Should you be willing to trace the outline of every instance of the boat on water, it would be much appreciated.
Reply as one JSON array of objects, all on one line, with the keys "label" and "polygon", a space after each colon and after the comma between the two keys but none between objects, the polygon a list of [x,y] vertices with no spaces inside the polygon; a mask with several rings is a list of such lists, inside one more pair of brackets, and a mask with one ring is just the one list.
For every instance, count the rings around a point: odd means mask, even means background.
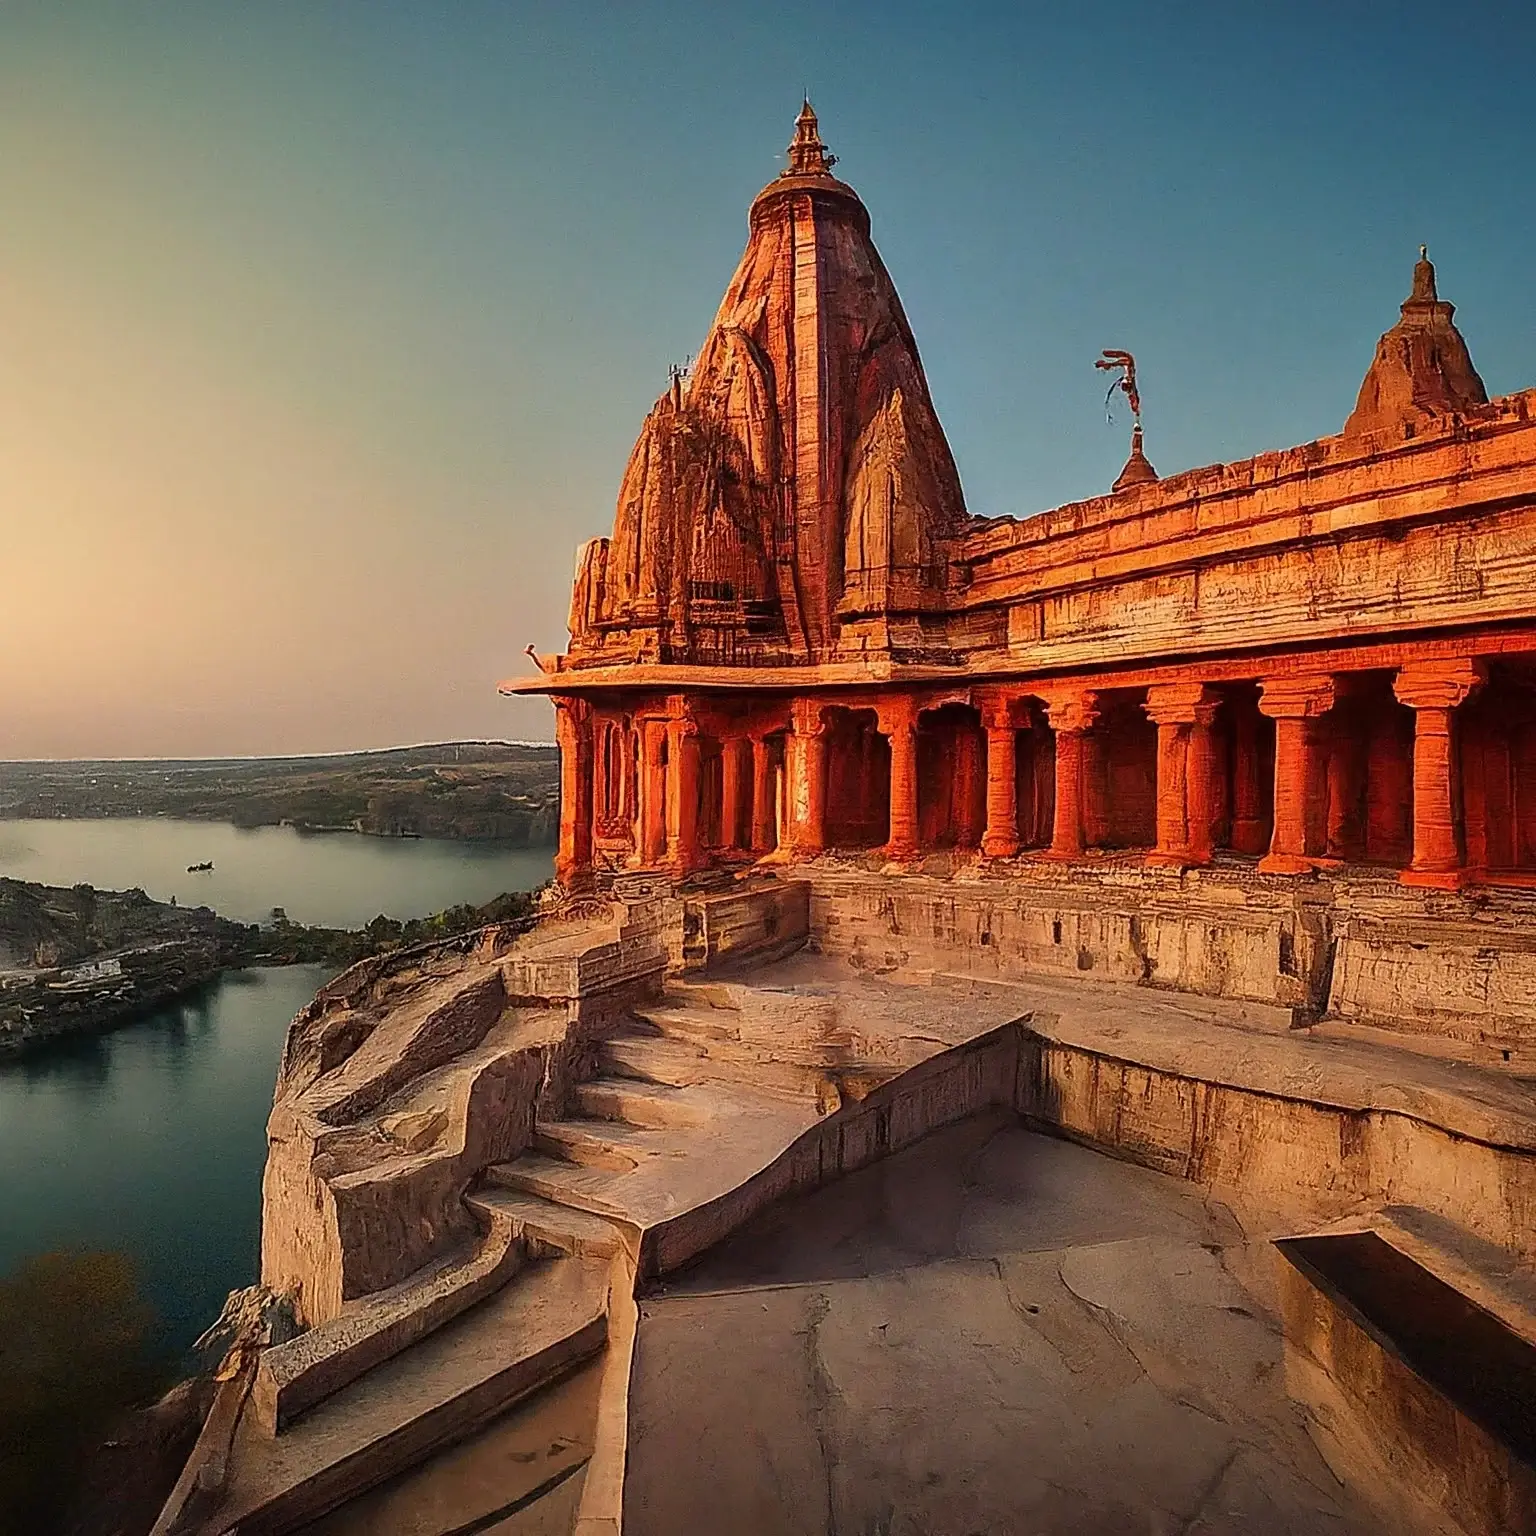
[{"label": "boat on water", "polygon": [[197,863],[187,866],[187,873],[208,872],[213,871],[214,865],[212,861]]}]

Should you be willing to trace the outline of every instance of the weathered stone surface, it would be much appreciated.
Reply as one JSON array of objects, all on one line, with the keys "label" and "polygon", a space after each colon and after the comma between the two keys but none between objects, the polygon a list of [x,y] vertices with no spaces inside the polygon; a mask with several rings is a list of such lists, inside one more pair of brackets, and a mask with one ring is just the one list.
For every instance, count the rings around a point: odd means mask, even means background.
[{"label": "weathered stone surface", "polygon": [[[770,1211],[661,1296],[641,1299],[624,1529],[636,1536],[734,1529],[786,1533],[825,1529],[903,1532],[1178,1530],[1366,1533],[1377,1528],[1369,1509],[1335,1483],[1286,1399],[1277,1319],[1225,1266],[1245,1245],[1236,1225],[1178,1184],[986,1120],[958,1126],[837,1185]],[[675,1475],[685,1458],[695,1476]]]},{"label": "weathered stone surface", "polygon": [[436,1258],[485,1241],[462,1196],[484,1169],[514,1157],[531,1143],[536,1108],[559,1111],[593,1035],[656,984],[666,958],[653,917],[630,920],[617,908],[613,922],[551,923],[525,934],[488,930],[475,940],[433,946],[355,967],[324,989],[291,1026],[269,1124],[269,1155],[264,1177],[263,1278],[273,1289],[292,1296],[302,1319],[311,1326],[338,1318],[347,1303],[402,1283]]},{"label": "weathered stone surface", "polygon": [[[1294,1029],[1292,1006],[1087,976],[1079,964],[1039,966],[1009,925],[1045,900],[1048,926],[1073,904],[1099,922],[1119,898],[1145,952],[1209,989],[1212,957],[1240,949],[1249,904],[1279,928],[1271,961],[1326,986],[1326,902],[1367,925],[1443,912],[1466,897],[1330,876],[1307,896],[1286,881],[1220,871],[1105,870],[1097,886],[1061,866],[1023,901],[1007,878],[890,876],[811,865],[808,949],[776,960],[767,912],[806,912],[806,889],[763,880],[658,899],[613,921],[550,918],[509,945],[493,935],[367,967],[327,991],[295,1026],[274,1126],[299,1125],[305,1102],[364,1108],[340,1127],[308,1115],[308,1186],[289,1176],[304,1140],[273,1141],[265,1216],[274,1251],[309,1267],[300,1288],[412,1266],[396,1292],[372,1286],[290,1347],[294,1359],[319,1351],[318,1384],[332,1360],[370,1365],[286,1430],[376,1399],[380,1380],[410,1383],[412,1359],[431,1362],[457,1287],[429,1268],[453,1222],[484,1222],[535,1254],[557,1252],[608,1265],[616,1320],[577,1529],[618,1530],[631,1451],[645,1452],[630,1407],[631,1296],[637,1281],[667,1283],[714,1248],[720,1277],[823,1295],[827,1279],[859,1275],[866,1289],[808,1314],[781,1291],[786,1328],[818,1337],[826,1390],[810,1440],[773,1447],[769,1461],[785,1475],[833,1446],[833,1474],[809,1485],[847,1514],[873,1485],[897,1490],[917,1510],[945,1486],[976,1530],[998,1522],[988,1498],[1066,1531],[1124,1514],[1072,1480],[996,1481],[1005,1446],[1066,1434],[1079,1460],[1116,1453],[1144,1484],[1153,1507],[1190,1530],[1317,1529],[1341,1510],[1336,1492],[1272,1448],[1304,1443],[1270,1380],[1275,1279],[1256,1240],[1393,1204],[1416,1231],[1455,1230],[1470,1289],[1536,1260],[1536,1111],[1528,1082],[1507,1067],[1350,1022]],[[909,1171],[893,1154],[978,1111],[1025,1118],[1124,1161],[1061,1167],[984,1150],[960,1167]],[[899,1385],[969,1358],[991,1362],[988,1392],[960,1398],[936,1379],[924,1395],[944,1408],[925,1439],[879,1417],[837,1430],[835,1402],[900,1401]],[[850,1182],[832,1185],[819,1219],[795,1198],[860,1169],[884,1170],[878,1237]],[[1166,1173],[1200,1194],[1150,1232],[1125,1223]],[[787,1489],[746,1494],[740,1518],[794,1524],[814,1517]],[[857,1342],[909,1315],[896,1382]],[[398,1429],[411,1461],[442,1445],[430,1411]],[[736,1442],[689,1429],[723,1478],[738,1475]],[[1202,940],[1148,940],[1151,924],[1196,921],[1211,927]],[[500,978],[503,1015],[475,1039],[491,972]],[[234,1496],[247,1497],[262,1459],[245,1438]],[[941,1474],[912,1482],[900,1448],[916,1444]],[[334,1214],[331,1228],[294,1207],[316,1187]],[[470,1291],[493,1258],[484,1240],[464,1271]],[[757,1219],[764,1227],[750,1250],[733,1249],[731,1235]],[[1202,890],[1197,910],[1167,902],[1190,881]],[[660,998],[650,995],[668,955],[677,969]],[[537,982],[576,990],[536,999],[523,988]],[[755,1313],[730,1314],[729,1332],[746,1337]],[[401,1056],[424,1070],[396,1087]],[[479,1422],[446,1418],[449,1439]],[[369,1450],[363,1487],[385,1463]],[[1085,1168],[1106,1170],[1085,1199]],[[1093,1435],[1072,1440],[1092,1405]],[[1003,1336],[1025,1318],[1025,1345]]]}]

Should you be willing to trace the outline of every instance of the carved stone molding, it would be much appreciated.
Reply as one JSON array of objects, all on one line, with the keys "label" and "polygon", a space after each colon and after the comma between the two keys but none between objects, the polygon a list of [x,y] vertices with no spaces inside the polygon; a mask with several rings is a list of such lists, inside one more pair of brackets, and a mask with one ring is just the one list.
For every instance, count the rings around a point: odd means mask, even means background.
[{"label": "carved stone molding", "polygon": [[1487,679],[1486,666],[1473,658],[1457,658],[1448,660],[1411,663],[1399,670],[1393,682],[1394,694],[1400,702],[1415,710],[1452,710],[1462,703]]},{"label": "carved stone molding", "polygon": [[1309,719],[1318,717],[1332,708],[1336,700],[1335,678],[1325,674],[1306,674],[1266,679],[1260,683],[1259,710],[1271,718]]}]

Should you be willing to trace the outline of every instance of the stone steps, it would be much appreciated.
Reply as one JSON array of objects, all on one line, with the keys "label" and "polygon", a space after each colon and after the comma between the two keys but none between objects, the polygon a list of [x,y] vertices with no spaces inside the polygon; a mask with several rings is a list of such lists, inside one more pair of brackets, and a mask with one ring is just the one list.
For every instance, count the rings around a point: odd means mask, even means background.
[{"label": "stone steps", "polygon": [[603,1074],[634,1080],[644,1084],[678,1089],[685,1088],[707,1081],[706,1054],[703,1049],[660,1037],[636,1034],[619,1036],[602,1042],[598,1047],[597,1060]]},{"label": "stone steps", "polygon": [[416,1343],[501,1288],[518,1273],[525,1255],[520,1235],[506,1215],[488,1207],[477,1213],[485,1223],[486,1237],[469,1257],[444,1261],[394,1287],[347,1305],[338,1316],[262,1353],[251,1393],[251,1411],[268,1435],[278,1434],[295,1418]]},{"label": "stone steps", "polygon": [[546,1156],[578,1164],[624,1172],[633,1171],[642,1159],[656,1151],[656,1132],[606,1119],[567,1119],[556,1121],[541,1121],[536,1124],[532,1144],[533,1150]]},{"label": "stone steps", "polygon": [[310,1410],[285,1432],[272,1439],[248,1415],[237,1434],[228,1494],[204,1528],[210,1535],[283,1536],[466,1436],[601,1349],[606,1338],[610,1265],[603,1257],[545,1259],[529,1264],[514,1282]]},{"label": "stone steps", "polygon": [[466,1201],[474,1210],[495,1214],[510,1223],[531,1254],[610,1258],[626,1246],[625,1233],[610,1220],[577,1208],[560,1204],[489,1181],[466,1197]]},{"label": "stone steps", "polygon": [[633,1126],[652,1129],[703,1126],[711,1117],[709,1106],[701,1101],[701,1096],[675,1087],[647,1083],[631,1078],[599,1076],[577,1085],[573,1094],[574,1105],[587,1117],[614,1121]]},{"label": "stone steps", "polygon": [[740,1043],[742,1016],[740,1010],[716,1008],[705,1004],[688,1004],[669,1000],[666,1004],[638,1006],[630,1010],[636,1019],[651,1026],[663,1036],[697,1043],[707,1049],[711,1044]]},{"label": "stone steps", "polygon": [[511,1162],[491,1166],[484,1174],[488,1184],[535,1197],[552,1204],[611,1219],[620,1219],[621,1205],[613,1196],[614,1182],[626,1176],[610,1170],[580,1165],[530,1152]]},{"label": "stone steps", "polygon": [[811,1066],[757,1054],[749,1048],[717,1040],[709,1044],[663,1035],[634,1034],[615,1037],[600,1045],[597,1062],[603,1073],[656,1085],[685,1088],[711,1084],[745,1084],[755,1093],[799,1101],[816,1098],[820,1073]]}]

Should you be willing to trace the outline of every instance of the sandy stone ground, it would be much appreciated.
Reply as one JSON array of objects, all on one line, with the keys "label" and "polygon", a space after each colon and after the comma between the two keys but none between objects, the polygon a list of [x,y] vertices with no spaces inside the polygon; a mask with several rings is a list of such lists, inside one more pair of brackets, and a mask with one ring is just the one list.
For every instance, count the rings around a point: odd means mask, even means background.
[{"label": "sandy stone ground", "polygon": [[1253,1272],[1253,1256],[1234,1217],[1187,1184],[1026,1130],[1006,1116],[983,1117],[938,1134],[877,1166],[777,1207],[642,1304],[631,1404],[625,1536],[804,1536],[1049,1536],[1369,1533],[1382,1529],[1335,1480],[1286,1395],[1279,1324],[1236,1276]]}]

